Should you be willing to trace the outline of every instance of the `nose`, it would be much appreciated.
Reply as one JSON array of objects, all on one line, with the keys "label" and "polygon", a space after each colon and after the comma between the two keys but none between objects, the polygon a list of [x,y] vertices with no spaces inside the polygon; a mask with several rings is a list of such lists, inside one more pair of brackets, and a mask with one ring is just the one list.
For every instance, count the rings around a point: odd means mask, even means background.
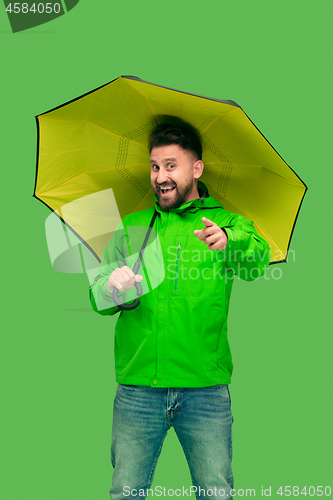
[{"label": "nose", "polygon": [[167,174],[163,168],[160,168],[158,172],[158,174],[156,180],[158,184],[162,184],[166,182],[168,179]]}]

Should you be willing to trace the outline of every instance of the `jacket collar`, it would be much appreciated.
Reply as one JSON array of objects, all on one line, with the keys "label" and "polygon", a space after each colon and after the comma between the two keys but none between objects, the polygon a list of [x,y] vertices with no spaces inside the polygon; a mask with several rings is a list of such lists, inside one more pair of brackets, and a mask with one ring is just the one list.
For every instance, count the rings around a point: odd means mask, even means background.
[{"label": "jacket collar", "polygon": [[[182,213],[186,211],[194,212],[200,209],[205,208],[223,208],[223,206],[214,198],[210,196],[206,185],[202,181],[198,181],[198,186],[199,198],[194,199],[182,204],[181,206],[175,209],[171,209],[170,212],[177,213]],[[161,208],[158,201],[157,195],[154,196],[155,202],[155,207],[157,211],[161,213],[166,213]]]}]

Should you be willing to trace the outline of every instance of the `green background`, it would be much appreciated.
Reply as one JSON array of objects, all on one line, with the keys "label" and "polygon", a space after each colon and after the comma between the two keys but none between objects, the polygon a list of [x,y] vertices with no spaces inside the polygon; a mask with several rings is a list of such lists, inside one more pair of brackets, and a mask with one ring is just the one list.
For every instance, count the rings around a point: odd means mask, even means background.
[{"label": "green background", "polygon": [[[281,486],[333,486],[332,461],[332,249],[330,207],[333,175],[329,149],[331,142],[331,26],[332,10],[330,1],[210,0],[200,3],[190,1],[83,0],[67,14],[47,24],[12,35],[5,10],[0,10],[1,78],[2,289],[1,378],[2,479],[0,497],[7,500],[107,500],[111,483],[110,451],[112,406],[116,388],[113,353],[114,319],[93,314],[88,301],[88,281],[85,275],[65,275],[51,269],[43,226],[50,211],[33,197],[37,138],[35,116],[123,75],[133,75],[154,83],[206,96],[238,102],[274,147],[309,187],[294,232],[289,263],[273,266],[282,270],[282,279],[263,279],[250,283],[235,281],[229,316],[229,334],[235,368],[230,388],[234,418],[233,439],[235,488],[255,488],[260,497],[262,486],[276,490]],[[191,483],[186,461],[172,429],[165,443],[152,484],[168,488],[189,487]]]}]

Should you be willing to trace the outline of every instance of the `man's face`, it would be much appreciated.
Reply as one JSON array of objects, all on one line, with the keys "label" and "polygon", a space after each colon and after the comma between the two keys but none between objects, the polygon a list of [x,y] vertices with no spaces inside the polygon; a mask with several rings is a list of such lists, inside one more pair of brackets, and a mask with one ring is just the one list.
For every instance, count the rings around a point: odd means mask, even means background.
[{"label": "man's face", "polygon": [[173,208],[177,208],[186,202],[199,197],[196,180],[200,177],[203,169],[203,165],[202,161],[197,161],[192,153],[175,144],[163,146],[153,148],[150,155],[151,173],[151,185],[158,199],[160,207],[166,212]]}]

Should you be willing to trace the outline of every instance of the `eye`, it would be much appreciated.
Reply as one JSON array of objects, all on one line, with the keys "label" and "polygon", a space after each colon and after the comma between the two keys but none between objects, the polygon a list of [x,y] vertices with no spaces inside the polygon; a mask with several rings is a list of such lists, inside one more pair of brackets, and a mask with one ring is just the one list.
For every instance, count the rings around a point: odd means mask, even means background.
[{"label": "eye", "polygon": [[156,165],[152,165],[152,170],[154,171],[158,171],[159,169],[160,168]]},{"label": "eye", "polygon": [[168,167],[170,169],[172,169],[176,166],[173,164],[169,164]]}]

